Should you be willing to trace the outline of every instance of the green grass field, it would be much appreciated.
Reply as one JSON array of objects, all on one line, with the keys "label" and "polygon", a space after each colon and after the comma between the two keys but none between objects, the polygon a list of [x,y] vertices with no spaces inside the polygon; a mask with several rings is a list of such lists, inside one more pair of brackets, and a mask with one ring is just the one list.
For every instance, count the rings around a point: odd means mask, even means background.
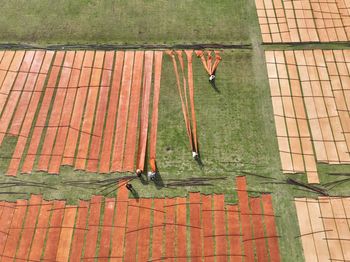
[{"label": "green grass field", "polygon": [[[263,58],[257,50],[225,50],[222,56],[223,60],[217,73],[217,85],[219,92],[215,91],[208,82],[206,74],[199,59],[195,59],[194,68],[196,96],[196,105],[198,121],[200,147],[203,161],[203,167],[199,166],[191,157],[178,95],[171,61],[169,57],[164,56],[161,90],[157,160],[164,184],[169,184],[171,179],[187,179],[195,177],[226,178],[225,180],[212,181],[213,186],[169,187],[157,187],[154,183],[144,184],[136,180],[133,184],[140,197],[185,196],[190,191],[200,191],[204,193],[224,193],[228,202],[235,203],[237,199],[234,180],[236,175],[245,175],[246,172],[281,180],[287,177],[280,172],[280,163],[273,121],[269,90]],[[292,201],[295,196],[316,196],[289,185],[276,185],[271,183],[271,179],[248,175],[248,190],[272,193],[277,219],[280,238],[281,251],[287,261],[302,261],[300,242],[293,238],[299,234],[294,206]],[[121,177],[121,174],[103,175],[89,174],[80,171],[76,172],[68,167],[63,167],[59,176],[36,173],[30,175],[21,175],[16,178],[1,177],[0,183],[13,181],[44,182],[57,189],[21,186],[3,189],[3,191],[26,192],[26,196],[8,195],[0,195],[2,199],[14,200],[19,197],[29,197],[29,193],[43,193],[46,199],[66,199],[71,203],[76,203],[78,199],[88,199],[94,194],[101,194],[101,188],[90,185],[85,185],[81,187],[73,186],[67,186],[66,182],[74,180],[89,181],[93,179],[105,179],[113,177]],[[5,172],[9,161],[6,157],[11,157],[16,139],[8,137],[5,144],[0,148],[0,155],[4,158],[1,164],[1,171]],[[332,191],[333,194],[346,193],[346,185]],[[321,170],[325,173],[335,169],[328,166],[320,166]],[[331,178],[325,174],[321,176],[321,182],[328,182]],[[349,167],[337,167],[339,172],[350,171]],[[294,176],[295,178],[305,182],[305,175]],[[290,258],[291,249],[294,255]]]},{"label": "green grass field", "polygon": [[[206,73],[199,59],[194,60],[195,101],[198,125],[198,134],[203,166],[199,166],[191,157],[171,60],[165,55],[162,70],[158,142],[157,147],[157,162],[164,184],[169,184],[171,179],[187,179],[195,177],[226,178],[221,180],[213,181],[211,186],[197,186],[170,188],[157,186],[153,183],[145,184],[135,180],[133,184],[140,197],[184,196],[190,191],[200,191],[204,193],[224,193],[228,202],[237,202],[234,179],[236,175],[255,174],[279,180],[288,178],[280,171],[280,162],[273,118],[272,108],[263,51],[274,47],[260,45],[260,34],[253,0],[194,1],[190,0],[168,1],[162,0],[140,1],[85,0],[73,1],[64,0],[50,1],[29,0],[7,1],[0,1],[0,43],[26,43],[43,46],[57,44],[180,44],[206,43],[233,44],[241,43],[252,44],[252,49],[240,50],[225,50],[222,55],[223,60],[218,69],[216,82],[219,92],[215,91],[208,82]],[[272,193],[277,219],[281,253],[284,261],[303,261],[302,249],[299,240],[295,238],[299,233],[293,199],[297,196],[317,196],[312,193],[303,191],[291,185],[279,185],[271,183],[271,179],[248,175],[248,189],[252,190]],[[63,167],[59,176],[54,176],[38,173],[30,175],[21,175],[16,178],[0,176],[0,184],[13,181],[44,182],[56,189],[27,186],[3,188],[3,191],[26,193],[26,195],[0,194],[1,199],[12,200],[23,197],[27,198],[30,193],[42,193],[46,199],[67,199],[69,203],[76,203],[78,199],[88,199],[93,194],[101,193],[99,188],[86,186],[82,187],[67,186],[66,182],[73,180],[87,181],[94,179],[119,178],[122,174],[99,175],[73,171],[70,167]],[[8,136],[0,150],[0,172],[5,173],[17,139]],[[343,178],[326,175],[331,172],[350,173],[350,166],[337,166],[319,165],[321,184]],[[344,184],[329,191],[332,195],[348,194],[348,185]],[[318,48],[339,48],[345,45],[312,45]],[[290,176],[301,181],[306,181],[305,175]],[[278,49],[292,48],[281,44]]]},{"label": "green grass field", "polygon": [[146,43],[150,44],[195,43],[240,43],[249,41],[249,35],[246,29],[251,20],[250,13],[245,0],[227,0],[215,1],[207,0],[199,1],[185,0],[177,1],[155,0],[148,1],[132,0],[128,1],[120,0],[116,1],[110,0],[81,0],[77,1],[67,0],[48,1],[32,0],[6,1],[1,0],[0,21],[0,42],[47,44],[64,44],[103,43],[135,44]]}]

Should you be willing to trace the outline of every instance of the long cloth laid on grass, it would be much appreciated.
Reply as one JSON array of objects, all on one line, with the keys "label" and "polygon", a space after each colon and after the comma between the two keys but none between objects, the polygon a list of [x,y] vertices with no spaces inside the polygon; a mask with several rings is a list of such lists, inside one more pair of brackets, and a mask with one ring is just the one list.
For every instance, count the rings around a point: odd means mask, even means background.
[{"label": "long cloth laid on grass", "polygon": [[[200,50],[196,50],[198,51],[195,51],[196,55],[200,58],[205,69],[209,76],[214,75],[220,62],[222,59],[219,53],[219,51],[214,51],[215,56],[215,59],[213,63],[212,54],[213,51],[207,51],[205,52]],[[207,55],[207,59],[206,57]]]},{"label": "long cloth laid on grass", "polygon": [[[193,50],[186,50],[185,52],[187,60],[187,80],[185,73],[185,68],[183,56],[183,51],[168,51],[167,54],[171,56],[173,64],[176,77],[177,86],[180,97],[182,109],[186,127],[187,134],[189,139],[190,145],[193,155],[193,156],[197,156],[199,153],[197,134],[197,128],[195,112],[194,99],[194,88],[193,79],[192,62],[192,58]],[[181,86],[180,75],[181,74],[183,79],[183,83]],[[180,74],[178,67],[178,62],[180,65]],[[189,96],[189,102],[188,99],[188,94]]]},{"label": "long cloth laid on grass", "polygon": [[[155,166],[158,112],[162,58],[163,51],[80,51],[45,51],[0,52],[0,69],[7,66],[12,70],[5,74],[0,71],[0,91],[7,94],[0,98],[0,129],[0,147],[5,135],[11,134],[19,137],[6,175],[15,176],[20,172],[29,174],[34,170],[39,170],[53,174],[58,174],[62,165],[68,165],[78,169],[96,173],[125,172],[132,172],[137,169],[144,170],[148,147],[151,167]],[[151,116],[152,122],[148,123]]]},{"label": "long cloth laid on grass", "polygon": [[[156,172],[157,171],[156,162],[156,146],[157,138],[158,116],[158,110],[160,91],[160,81],[162,66],[162,57],[163,53],[161,52],[155,52],[154,84],[153,95],[153,100],[152,121],[151,123],[152,127],[150,131],[149,157],[150,168],[152,172]],[[144,166],[145,165],[137,167],[143,170]]]},{"label": "long cloth laid on grass", "polygon": [[[70,205],[62,200],[45,201],[41,195],[31,195],[30,200],[18,200],[14,202],[0,201],[2,211],[1,236],[3,247],[3,257],[7,260],[38,261],[95,261],[121,260],[128,261],[168,261],[172,260],[183,261],[202,261],[209,258],[218,261],[252,261],[268,261],[277,262],[281,261],[279,249],[279,237],[276,226],[276,217],[270,193],[252,197],[248,195],[246,178],[239,176],[236,181],[238,200],[236,204],[228,204],[222,194],[205,195],[198,192],[189,193],[187,197],[165,198],[129,198],[129,193],[125,186],[125,179],[115,183],[116,197],[103,197],[99,195],[92,196],[90,200],[80,200],[78,205]],[[321,219],[311,219],[311,225],[307,216],[307,223],[301,227],[306,236],[301,240],[310,240],[317,245],[321,242],[327,247],[326,241],[319,239],[313,239],[308,229]],[[320,203],[321,207],[325,206],[332,216],[332,207],[342,202],[334,199],[324,205]],[[316,209],[315,204],[298,204],[306,207]],[[331,232],[324,234],[314,231],[315,235],[330,236]],[[337,232],[338,221],[331,229]],[[340,220],[338,216],[337,219],[347,226],[346,219]],[[340,242],[333,239],[328,243]],[[344,233],[349,232],[346,226]],[[320,211],[312,213],[320,215]]]}]

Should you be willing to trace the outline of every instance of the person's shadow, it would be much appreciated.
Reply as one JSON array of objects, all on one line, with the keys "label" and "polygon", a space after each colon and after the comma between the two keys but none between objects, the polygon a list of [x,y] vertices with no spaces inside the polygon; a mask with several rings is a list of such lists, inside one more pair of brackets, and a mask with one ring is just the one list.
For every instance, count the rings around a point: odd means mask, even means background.
[{"label": "person's shadow", "polygon": [[153,181],[155,185],[158,190],[163,189],[161,188],[165,187],[164,182],[159,172],[157,172],[157,175],[155,177]]},{"label": "person's shadow", "polygon": [[140,197],[138,193],[135,189],[134,187],[130,187],[132,188],[128,188],[128,189],[132,195],[135,200],[136,198],[137,202]]},{"label": "person's shadow", "polygon": [[[143,177],[142,173],[139,177],[140,180],[143,185],[145,185],[149,184],[149,181]],[[147,177],[147,174],[146,175]]]},{"label": "person's shadow", "polygon": [[220,93],[220,90],[218,89],[216,85],[215,78],[213,80],[209,81],[210,84],[214,90],[218,93]]},{"label": "person's shadow", "polygon": [[204,168],[204,165],[201,159],[201,156],[199,147],[198,145],[197,152],[198,150],[196,157],[194,157],[194,159],[197,163],[201,170]]},{"label": "person's shadow", "polygon": [[195,158],[195,160],[200,168],[201,169],[203,169],[204,165],[199,155],[197,155],[199,156]]}]

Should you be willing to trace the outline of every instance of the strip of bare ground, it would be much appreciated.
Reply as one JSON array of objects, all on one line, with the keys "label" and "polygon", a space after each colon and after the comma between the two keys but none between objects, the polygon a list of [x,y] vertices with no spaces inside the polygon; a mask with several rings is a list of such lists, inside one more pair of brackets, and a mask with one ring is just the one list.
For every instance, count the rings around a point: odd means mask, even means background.
[{"label": "strip of bare ground", "polygon": [[151,45],[153,44],[130,45],[125,45],[105,44],[97,45],[93,44],[79,45],[54,45],[40,46],[36,45],[24,44],[5,43],[0,45],[0,49],[13,50],[37,49],[52,50],[77,50],[81,49],[88,50],[128,50],[141,49],[145,50],[166,49],[194,49],[198,50],[203,49],[252,49],[252,44],[219,44],[215,43],[209,44],[183,44],[171,45],[159,44]]}]

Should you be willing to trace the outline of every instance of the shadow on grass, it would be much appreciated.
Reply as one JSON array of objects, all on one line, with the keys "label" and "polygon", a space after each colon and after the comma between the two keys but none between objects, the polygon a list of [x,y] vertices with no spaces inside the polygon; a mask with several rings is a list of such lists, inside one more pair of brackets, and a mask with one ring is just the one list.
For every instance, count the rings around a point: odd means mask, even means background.
[{"label": "shadow on grass", "polygon": [[159,190],[165,187],[164,181],[163,180],[159,172],[158,172],[154,180],[154,184],[155,184],[157,190]]},{"label": "shadow on grass", "polygon": [[213,80],[209,81],[210,84],[214,90],[215,91],[218,93],[221,93],[219,89],[218,89],[216,85],[215,78]]}]

